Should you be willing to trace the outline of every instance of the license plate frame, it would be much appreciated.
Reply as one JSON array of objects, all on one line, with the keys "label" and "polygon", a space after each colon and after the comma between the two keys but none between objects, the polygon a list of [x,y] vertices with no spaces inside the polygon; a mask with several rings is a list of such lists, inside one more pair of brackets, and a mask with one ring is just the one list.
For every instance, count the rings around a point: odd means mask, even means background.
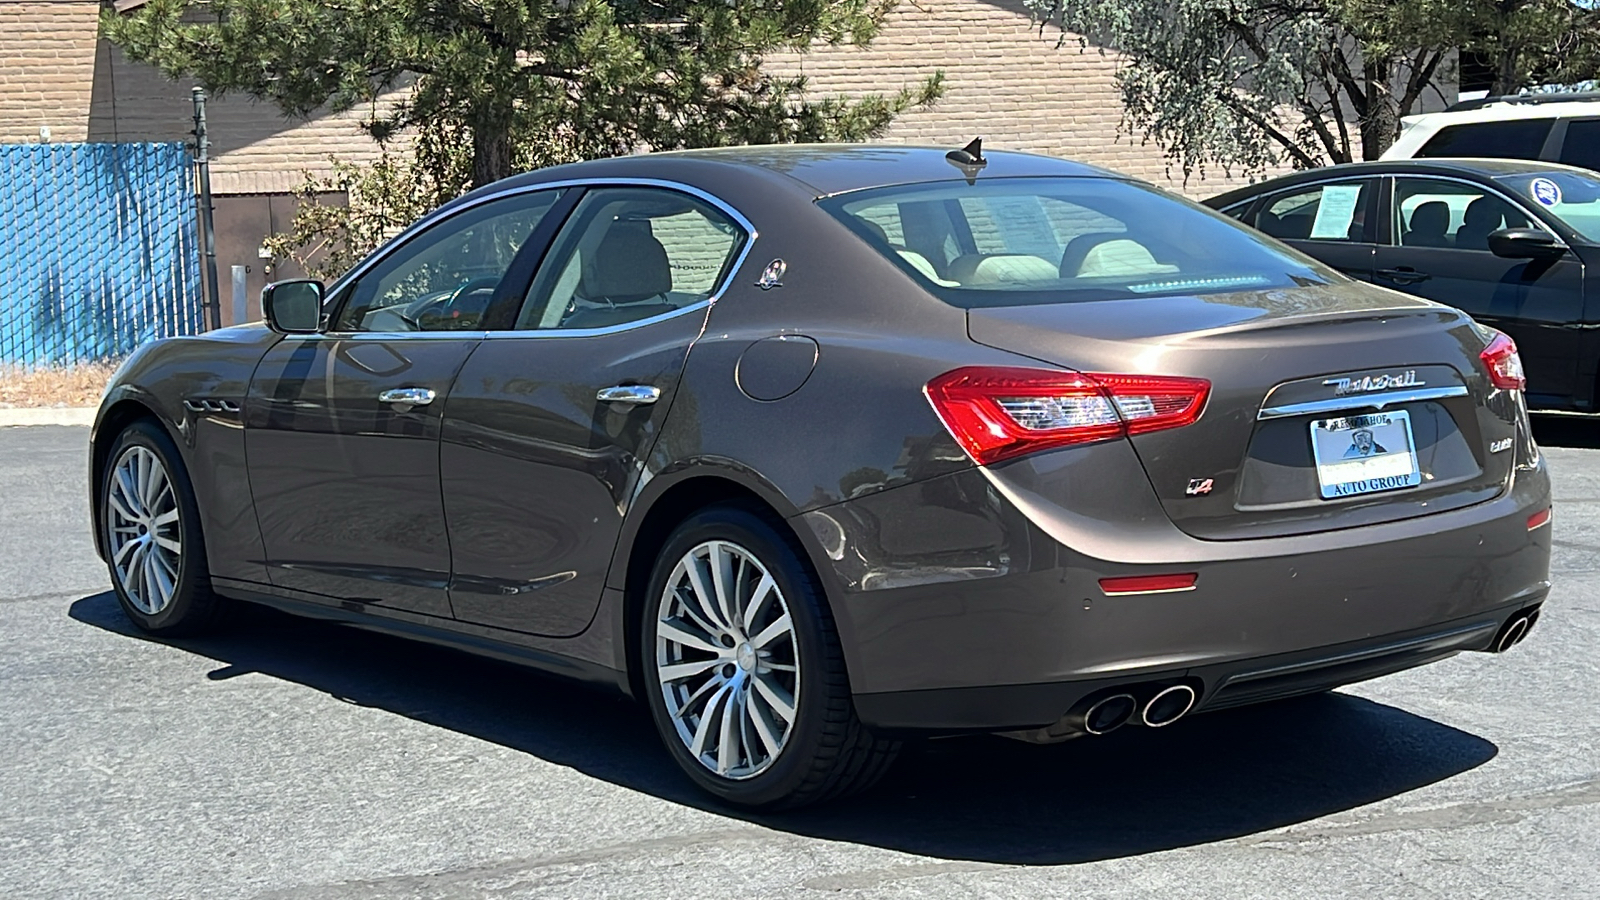
[{"label": "license plate frame", "polygon": [[1422,478],[1408,410],[1399,409],[1356,415],[1312,420],[1308,426],[1321,499],[1332,500],[1410,489],[1421,485]]}]

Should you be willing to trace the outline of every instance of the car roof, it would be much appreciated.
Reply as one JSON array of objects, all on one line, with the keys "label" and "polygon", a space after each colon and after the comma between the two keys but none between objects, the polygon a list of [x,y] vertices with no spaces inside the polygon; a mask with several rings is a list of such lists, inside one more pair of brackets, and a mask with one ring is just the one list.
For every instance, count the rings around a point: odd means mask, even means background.
[{"label": "car roof", "polygon": [[1378,175],[1426,174],[1489,178],[1542,172],[1567,171],[1593,178],[1596,174],[1591,170],[1546,161],[1509,159],[1431,158],[1368,161],[1304,170],[1265,180],[1249,186],[1232,190],[1205,200],[1206,205],[1220,208],[1263,193],[1297,185],[1339,178]]},{"label": "car roof", "polygon": [[1494,97],[1459,102],[1444,110],[1407,116],[1401,120],[1407,128],[1422,123],[1442,125],[1587,115],[1600,114],[1600,92]]},{"label": "car roof", "polygon": [[[880,187],[964,178],[963,170],[945,157],[952,148],[881,144],[795,144],[732,147],[653,153],[574,163],[519,175],[483,189],[494,190],[556,180],[604,177],[668,178],[701,182],[742,172],[750,176],[781,176],[818,197]],[[978,179],[1013,177],[1110,177],[1127,180],[1125,176],[1092,166],[1046,156],[1010,151],[984,152],[987,163],[977,174]]]}]

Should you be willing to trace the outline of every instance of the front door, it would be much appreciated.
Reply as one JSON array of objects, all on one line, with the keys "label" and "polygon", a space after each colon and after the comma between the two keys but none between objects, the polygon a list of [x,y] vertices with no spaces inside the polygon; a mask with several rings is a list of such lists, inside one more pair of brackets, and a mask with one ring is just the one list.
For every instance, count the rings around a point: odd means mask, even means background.
[{"label": "front door", "polygon": [[476,205],[434,224],[385,254],[334,293],[327,333],[286,338],[267,353],[252,380],[246,415],[246,442],[251,482],[270,578],[275,585],[340,600],[443,617],[451,616],[447,589],[450,555],[439,488],[439,438],[443,403],[464,363],[481,342],[502,280],[520,251],[533,251],[529,238],[556,198],[555,192],[516,195]]},{"label": "front door", "polygon": [[443,496],[455,566],[449,594],[457,619],[541,635],[568,636],[585,630],[597,609],[621,525],[669,408],[694,401],[677,395],[678,380],[691,345],[701,332],[709,309],[752,237],[736,215],[710,202],[662,187],[611,186],[590,188],[576,206],[528,290],[514,331],[490,334],[464,368],[447,402],[441,455]]},{"label": "front door", "polygon": [[1487,187],[1468,182],[1420,177],[1396,177],[1389,231],[1392,240],[1377,250],[1376,283],[1461,309],[1480,322],[1506,332],[1517,343],[1527,376],[1529,399],[1537,405],[1571,406],[1574,397],[1588,398],[1589,390],[1579,379],[1583,331],[1573,327],[1583,321],[1583,265],[1573,253],[1556,260],[1519,260],[1500,258],[1488,250],[1489,233],[1507,227],[1539,227],[1536,217],[1506,196]]}]

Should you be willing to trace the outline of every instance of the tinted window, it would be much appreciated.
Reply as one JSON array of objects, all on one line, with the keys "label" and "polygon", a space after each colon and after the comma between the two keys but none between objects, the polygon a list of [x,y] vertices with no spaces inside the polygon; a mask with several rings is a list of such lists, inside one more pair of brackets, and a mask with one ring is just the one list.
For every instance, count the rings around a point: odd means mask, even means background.
[{"label": "tinted window", "polygon": [[1432,179],[1398,178],[1395,187],[1395,219],[1398,243],[1403,246],[1489,251],[1487,236],[1494,231],[1509,227],[1526,227],[1530,220],[1520,209],[1489,189],[1465,183]]},{"label": "tinted window", "polygon": [[579,329],[609,327],[671,312],[708,300],[726,275],[747,238],[745,231],[724,213],[709,204],[685,194],[656,188],[602,188],[586,193],[561,232],[532,285],[516,326],[520,329]]},{"label": "tinted window", "polygon": [[544,191],[497,199],[451,216],[410,239],[367,271],[346,293],[346,300],[335,324],[335,331],[393,332],[478,329],[499,282],[528,237],[559,196],[560,191]]},{"label": "tinted window", "polygon": [[1573,120],[1568,123],[1560,159],[1563,163],[1600,171],[1600,119],[1588,119],[1586,120]]},{"label": "tinted window", "polygon": [[1424,145],[1417,153],[1416,157],[1464,157],[1538,159],[1553,123],[1553,119],[1525,119],[1457,125],[1444,128]]},{"label": "tinted window", "polygon": [[946,183],[904,186],[845,194],[821,201],[821,206],[948,302],[966,307],[1106,299],[1154,294],[1196,294],[1283,287],[1339,277],[1216,213],[1146,186],[1102,178],[985,179],[974,185]]},{"label": "tinted window", "polygon": [[1365,241],[1368,204],[1372,190],[1372,182],[1360,181],[1303,188],[1269,198],[1256,216],[1255,226],[1264,233],[1280,239],[1355,242]]},{"label": "tinted window", "polygon": [[1498,177],[1496,181],[1568,225],[1589,241],[1600,242],[1600,179],[1585,172],[1573,170],[1562,171],[1551,170]]}]

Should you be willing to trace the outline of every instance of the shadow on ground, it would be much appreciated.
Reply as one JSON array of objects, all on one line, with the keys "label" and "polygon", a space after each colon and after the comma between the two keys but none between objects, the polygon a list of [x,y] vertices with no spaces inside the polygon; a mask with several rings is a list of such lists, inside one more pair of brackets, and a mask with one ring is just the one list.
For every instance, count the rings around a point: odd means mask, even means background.
[{"label": "shadow on ground", "polygon": [[1553,416],[1541,416],[1536,414],[1531,417],[1535,441],[1543,446],[1600,449],[1600,419]]},{"label": "shadow on ground", "polygon": [[[1193,717],[1161,731],[1127,728],[1109,736],[1040,747],[987,736],[933,740],[917,745],[878,788],[848,801],[782,815],[750,815],[722,807],[698,792],[673,766],[641,705],[506,664],[340,625],[296,618],[266,609],[248,608],[224,635],[166,643],[223,663],[206,677],[218,681],[254,671],[508,747],[631,789],[793,833],[952,859],[1031,864],[1058,864],[1122,857],[1257,833],[1378,801],[1470,770],[1493,758],[1498,748],[1486,740],[1401,710],[1347,695],[1333,694]],[[75,620],[129,637],[150,640],[132,627],[109,592],[75,601],[69,613]]]}]

